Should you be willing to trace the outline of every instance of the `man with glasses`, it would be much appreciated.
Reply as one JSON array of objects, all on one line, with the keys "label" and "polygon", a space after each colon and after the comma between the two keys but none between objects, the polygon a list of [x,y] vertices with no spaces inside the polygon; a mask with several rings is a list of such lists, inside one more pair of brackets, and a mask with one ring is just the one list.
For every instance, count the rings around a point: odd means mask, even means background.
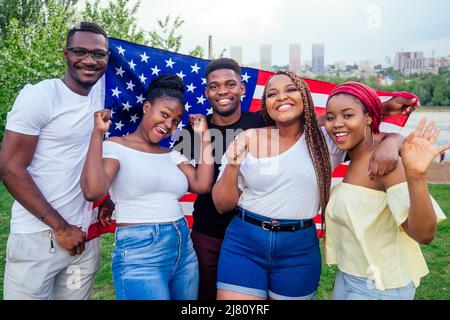
[{"label": "man with glasses", "polygon": [[4,283],[4,299],[85,299],[89,298],[96,272],[99,266],[99,238],[85,242],[85,231],[91,221],[92,204],[85,201],[79,185],[79,181],[93,126],[93,114],[104,107],[99,80],[105,73],[109,55],[107,34],[101,27],[93,23],[81,23],[68,31],[66,47],[63,51],[67,67],[65,75],[60,79],[46,79],[34,85],[29,84],[24,87],[16,99],[12,109],[8,114],[5,133],[0,154],[0,177],[15,200],[12,208],[11,225],[8,241]]}]

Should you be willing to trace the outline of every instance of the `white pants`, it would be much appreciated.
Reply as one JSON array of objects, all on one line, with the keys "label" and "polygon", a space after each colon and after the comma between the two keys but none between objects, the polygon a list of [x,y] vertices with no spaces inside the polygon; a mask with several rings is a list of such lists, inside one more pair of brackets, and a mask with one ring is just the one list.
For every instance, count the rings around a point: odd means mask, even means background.
[{"label": "white pants", "polygon": [[11,233],[8,239],[6,255],[6,262],[4,280],[4,300],[44,300],[48,299],[63,300],[76,300],[89,299],[96,273],[99,267],[99,237],[85,243],[85,249],[81,255],[70,256],[67,250],[60,246],[53,235],[54,252],[50,248],[50,230],[28,234]]}]

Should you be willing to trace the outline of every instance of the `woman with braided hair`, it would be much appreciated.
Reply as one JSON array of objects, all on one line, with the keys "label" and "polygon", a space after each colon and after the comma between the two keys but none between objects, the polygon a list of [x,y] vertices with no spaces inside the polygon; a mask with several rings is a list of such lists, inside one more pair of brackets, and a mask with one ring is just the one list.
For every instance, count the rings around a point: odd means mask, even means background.
[{"label": "woman with braided hair", "polygon": [[[268,80],[263,94],[262,107],[268,127],[248,130],[239,135],[229,147],[223,158],[220,173],[212,193],[215,205],[219,212],[226,212],[237,206],[238,215],[234,217],[226,232],[220,255],[217,281],[218,299],[311,299],[315,294],[321,274],[321,258],[315,225],[312,219],[328,202],[332,169],[344,160],[346,152],[338,149],[324,129],[318,125],[309,88],[301,77],[286,71],[280,71]],[[390,150],[394,141],[387,138]]]}]

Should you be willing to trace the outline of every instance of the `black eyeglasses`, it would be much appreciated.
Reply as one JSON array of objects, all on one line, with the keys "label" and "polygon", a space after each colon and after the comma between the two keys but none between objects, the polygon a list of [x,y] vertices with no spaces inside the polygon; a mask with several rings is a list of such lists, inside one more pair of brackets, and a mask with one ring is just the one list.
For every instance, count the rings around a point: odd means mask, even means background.
[{"label": "black eyeglasses", "polygon": [[105,51],[100,49],[91,51],[81,47],[70,47],[66,49],[73,54],[76,58],[80,58],[81,59],[86,58],[89,54],[94,59],[100,61],[105,60],[110,53],[111,52]]}]

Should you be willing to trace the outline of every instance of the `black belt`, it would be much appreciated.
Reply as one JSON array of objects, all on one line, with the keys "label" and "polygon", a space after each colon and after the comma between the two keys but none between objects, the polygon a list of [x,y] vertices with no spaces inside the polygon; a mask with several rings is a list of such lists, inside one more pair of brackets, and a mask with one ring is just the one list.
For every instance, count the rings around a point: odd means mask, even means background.
[{"label": "black belt", "polygon": [[272,231],[295,231],[311,227],[314,223],[312,219],[298,220],[298,222],[292,223],[284,223],[281,221],[273,219],[269,221],[250,216],[245,213],[254,213],[240,207],[237,207],[237,212],[238,210],[237,216],[243,220],[250,223],[261,227],[265,230]]}]

